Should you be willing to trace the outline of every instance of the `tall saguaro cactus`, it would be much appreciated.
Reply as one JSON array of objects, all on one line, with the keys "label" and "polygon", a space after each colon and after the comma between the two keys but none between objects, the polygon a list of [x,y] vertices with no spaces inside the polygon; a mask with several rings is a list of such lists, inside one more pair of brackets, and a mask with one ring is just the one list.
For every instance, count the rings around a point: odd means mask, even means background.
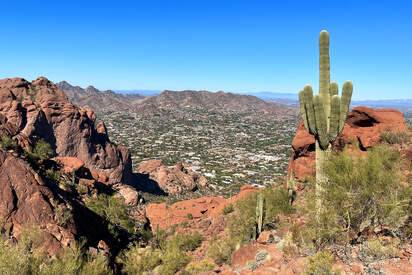
[{"label": "tall saguaro cactus", "polygon": [[307,131],[315,137],[316,143],[316,192],[318,199],[318,211],[321,207],[320,194],[322,189],[322,185],[328,182],[324,169],[325,163],[330,157],[331,145],[337,137],[342,131],[344,126],[351,99],[353,88],[351,81],[346,81],[343,86],[341,99],[338,95],[338,86],[336,82],[330,83],[330,67],[329,44],[329,33],[325,30],[320,33],[319,42],[320,55],[319,58],[319,68],[320,72],[319,79],[319,94],[313,95],[313,91],[310,85],[305,86],[303,90],[299,92],[300,110],[304,125]]}]

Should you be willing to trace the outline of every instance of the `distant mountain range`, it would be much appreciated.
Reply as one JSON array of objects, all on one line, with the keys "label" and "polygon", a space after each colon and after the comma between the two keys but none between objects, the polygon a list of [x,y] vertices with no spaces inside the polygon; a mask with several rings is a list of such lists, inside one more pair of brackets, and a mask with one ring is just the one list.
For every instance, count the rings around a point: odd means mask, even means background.
[{"label": "distant mountain range", "polygon": [[[114,111],[128,111],[143,115],[153,114],[154,112],[173,111],[177,113],[182,113],[189,110],[201,110],[210,112],[227,113],[235,113],[244,114],[248,112],[257,114],[274,115],[279,114],[279,110],[285,111],[286,110],[290,111],[290,107],[297,107],[299,104],[297,93],[284,93],[263,91],[254,93],[242,92],[234,93],[199,91],[188,90],[179,92],[166,90],[162,92],[157,90],[113,90],[101,91],[92,86],[85,88],[74,86],[65,81],[56,84],[57,87],[66,92],[67,96],[76,105],[92,108],[95,112]],[[393,99],[389,100],[353,100],[351,106],[365,106],[375,108],[395,108],[407,114],[412,114],[412,99]]]},{"label": "distant mountain range", "polygon": [[100,91],[92,86],[90,86],[85,89],[78,86],[74,86],[65,81],[55,84],[58,88],[66,92],[68,97],[74,104],[93,109],[96,113],[108,111],[128,111],[143,116],[150,116],[156,114],[164,114],[168,113],[182,117],[193,115],[193,112],[206,113],[231,114],[239,114],[254,117],[264,117],[281,118],[294,116],[297,114],[296,109],[276,102],[267,102],[255,96],[220,92],[215,93],[206,91],[172,91],[166,90],[157,95],[152,91],[146,91],[146,94],[151,94],[151,96],[145,96],[135,93],[137,91],[123,91],[123,93],[117,93],[111,90],[105,91]]}]

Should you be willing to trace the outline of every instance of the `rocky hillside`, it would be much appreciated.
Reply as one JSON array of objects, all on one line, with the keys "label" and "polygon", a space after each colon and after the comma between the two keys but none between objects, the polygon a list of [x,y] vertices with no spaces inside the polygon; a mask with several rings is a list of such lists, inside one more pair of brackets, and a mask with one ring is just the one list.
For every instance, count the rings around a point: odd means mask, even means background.
[{"label": "rocky hillside", "polygon": [[144,98],[145,97],[138,94],[125,94],[125,95],[113,92],[112,90],[101,91],[92,86],[88,86],[88,87],[84,89],[78,86],[73,86],[65,81],[60,81],[62,82],[56,83],[56,87],[60,89],[65,92],[69,100],[74,104],[82,107],[86,107],[91,109],[98,113],[100,112],[117,111],[125,111],[129,110],[131,106],[133,101]]},{"label": "rocky hillside", "polygon": [[146,98],[134,106],[134,109],[137,114],[144,115],[154,113],[172,113],[178,116],[186,116],[197,113],[195,112],[206,113],[231,114],[236,114],[254,117],[264,117],[283,118],[290,117],[296,114],[295,109],[276,103],[272,103],[266,102],[254,96],[226,93],[221,91],[216,93],[205,91],[193,91],[189,90],[183,91],[166,91],[157,96]]}]

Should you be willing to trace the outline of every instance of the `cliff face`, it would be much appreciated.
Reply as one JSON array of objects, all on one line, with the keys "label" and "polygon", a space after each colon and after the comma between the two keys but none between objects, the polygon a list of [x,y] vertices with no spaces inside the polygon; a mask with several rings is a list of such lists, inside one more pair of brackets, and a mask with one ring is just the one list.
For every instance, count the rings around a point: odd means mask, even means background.
[{"label": "cliff face", "polygon": [[0,115],[3,115],[3,120],[14,127],[14,137],[25,147],[36,143],[39,139],[43,139],[51,145],[56,156],[69,157],[76,157],[82,160],[85,164],[94,174],[107,179],[107,184],[128,183],[131,179],[131,163],[130,152],[126,147],[116,146],[110,142],[103,122],[95,127],[96,118],[92,110],[85,108],[77,108],[69,101],[65,93],[45,78],[41,77],[31,83],[21,78],[7,79],[0,80]]}]

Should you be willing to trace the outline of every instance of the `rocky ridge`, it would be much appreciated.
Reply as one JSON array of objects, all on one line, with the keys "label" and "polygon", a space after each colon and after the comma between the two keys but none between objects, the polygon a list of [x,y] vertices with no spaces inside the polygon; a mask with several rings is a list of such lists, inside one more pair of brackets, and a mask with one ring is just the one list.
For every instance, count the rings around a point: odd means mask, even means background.
[{"label": "rocky ridge", "polygon": [[145,97],[138,94],[120,94],[110,90],[101,91],[92,86],[88,86],[88,87],[84,89],[78,86],[73,86],[64,80],[60,82],[56,83],[56,87],[64,91],[71,102],[76,105],[89,108],[97,112],[106,112],[121,111],[125,111],[129,110],[131,105],[133,101],[138,100]]},{"label": "rocky ridge", "polygon": [[133,113],[140,116],[151,116],[155,114],[159,114],[165,116],[172,114],[178,117],[184,117],[189,116],[194,112],[203,112],[225,114],[236,114],[243,115],[247,117],[268,117],[276,119],[287,118],[291,118],[297,116],[297,109],[281,104],[273,102],[266,102],[254,96],[228,93],[220,91],[216,93],[205,91],[183,90],[185,91],[172,91],[166,90],[156,96],[151,96],[145,97],[134,94],[121,94],[110,91],[99,91],[91,85],[85,89],[78,86],[73,86],[65,81],[56,84],[57,87],[65,92],[70,100],[77,105],[91,108],[99,113],[116,111]]}]

